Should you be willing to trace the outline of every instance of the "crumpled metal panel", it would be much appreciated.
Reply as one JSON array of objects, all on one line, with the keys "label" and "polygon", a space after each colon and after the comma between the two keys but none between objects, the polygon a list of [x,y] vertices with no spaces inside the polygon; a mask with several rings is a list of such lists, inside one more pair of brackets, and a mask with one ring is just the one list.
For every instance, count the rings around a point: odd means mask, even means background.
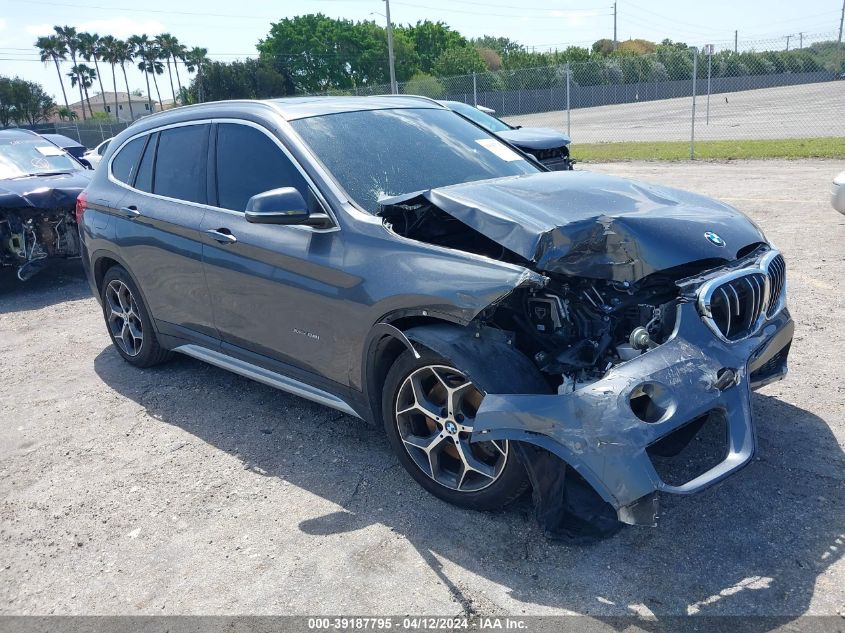
[{"label": "crumpled metal panel", "polygon": [[[625,510],[657,491],[685,494],[699,491],[721,480],[750,461],[755,449],[750,396],[751,388],[747,366],[750,358],[762,355],[770,341],[780,344],[779,332],[786,330],[791,334],[792,322],[787,311],[783,311],[755,335],[737,343],[730,344],[719,341],[703,323],[692,304],[686,303],[680,306],[675,333],[666,343],[634,359],[616,366],[600,380],[569,393],[558,395],[518,395],[487,393],[475,419],[472,441],[503,439],[523,441],[542,447],[561,458],[590,483],[602,497],[618,511],[620,520],[631,520],[632,513]],[[714,409],[723,410],[727,419],[729,450],[724,461],[684,485],[672,486],[660,480],[646,452],[649,445],[694,419]],[[653,423],[643,422],[630,407],[631,393],[645,382],[661,385],[672,400],[665,415]],[[720,390],[717,385],[719,371],[725,368],[734,370],[739,381]]]},{"label": "crumpled metal panel", "polygon": [[[765,241],[763,234],[751,220],[729,205],[689,192],[584,171],[543,173],[459,184],[380,200],[382,214],[390,207],[429,203],[534,264],[537,270],[587,278],[634,282],[652,273],[695,261],[711,259],[734,261],[743,247]],[[703,236],[708,232],[715,232],[725,241],[725,246],[715,245]]]},{"label": "crumpled metal panel", "polygon": [[13,180],[9,179],[0,181],[0,208],[13,209],[27,208],[40,209],[75,208],[76,199],[90,182],[90,176],[84,172],[73,174],[35,178],[26,178]]}]

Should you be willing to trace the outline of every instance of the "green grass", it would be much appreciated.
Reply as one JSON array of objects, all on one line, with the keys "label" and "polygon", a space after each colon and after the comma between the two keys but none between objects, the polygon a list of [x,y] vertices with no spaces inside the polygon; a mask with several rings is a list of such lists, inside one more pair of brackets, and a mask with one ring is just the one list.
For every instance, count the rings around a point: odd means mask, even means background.
[{"label": "green grass", "polygon": [[[705,160],[751,159],[784,158],[789,159],[814,158],[845,158],[845,137],[826,137],[820,138],[757,140],[703,141],[695,142],[695,158]],[[656,141],[654,142],[620,142],[585,144],[573,143],[572,155],[576,161],[593,162],[639,160],[670,161],[690,160],[689,141]]]}]

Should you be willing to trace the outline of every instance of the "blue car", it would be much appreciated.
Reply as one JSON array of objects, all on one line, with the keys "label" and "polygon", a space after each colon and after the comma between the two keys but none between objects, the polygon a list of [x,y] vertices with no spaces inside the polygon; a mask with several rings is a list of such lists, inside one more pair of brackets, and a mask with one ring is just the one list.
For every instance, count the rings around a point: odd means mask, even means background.
[{"label": "blue car", "polygon": [[51,259],[72,257],[80,255],[78,232],[75,215],[76,199],[89,183],[91,172],[59,146],[28,130],[1,130],[0,135],[0,267],[16,267],[19,280],[24,281],[43,268]]},{"label": "blue car", "polygon": [[478,107],[474,107],[465,103],[456,101],[440,101],[441,104],[505,140],[522,151],[536,158],[539,162],[552,171],[572,170],[574,162],[570,156],[569,146],[572,141],[567,135],[555,129],[512,126]]}]

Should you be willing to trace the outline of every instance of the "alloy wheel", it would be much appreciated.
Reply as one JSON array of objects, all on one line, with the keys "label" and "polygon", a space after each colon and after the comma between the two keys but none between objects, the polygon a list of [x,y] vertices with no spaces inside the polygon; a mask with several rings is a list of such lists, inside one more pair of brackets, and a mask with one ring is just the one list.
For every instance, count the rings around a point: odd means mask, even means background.
[{"label": "alloy wheel", "polygon": [[129,287],[119,279],[114,279],[108,284],[105,295],[108,325],[114,341],[128,356],[136,356],[140,353],[143,342],[143,326],[136,301]]},{"label": "alloy wheel", "polygon": [[395,417],[399,435],[408,454],[419,468],[440,485],[459,492],[477,492],[494,483],[502,473],[508,458],[508,441],[469,442],[474,420],[483,395],[461,372],[449,366],[431,365],[416,369],[404,380],[398,392],[395,405]]}]

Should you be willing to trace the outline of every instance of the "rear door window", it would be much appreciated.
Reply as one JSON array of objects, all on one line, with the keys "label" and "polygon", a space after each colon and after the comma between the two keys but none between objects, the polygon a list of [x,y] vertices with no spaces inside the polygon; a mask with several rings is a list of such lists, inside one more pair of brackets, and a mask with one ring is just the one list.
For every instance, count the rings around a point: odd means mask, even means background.
[{"label": "rear door window", "polygon": [[206,183],[205,179],[208,145],[209,124],[196,124],[164,129],[159,132],[152,189],[152,193],[190,202],[206,203]]},{"label": "rear door window", "polygon": [[112,176],[121,182],[131,185],[135,175],[147,137],[142,136],[128,142],[123,148],[118,151],[111,164]]},{"label": "rear door window", "polygon": [[293,187],[298,190],[309,205],[309,209],[314,210],[315,201],[305,179],[294,164],[277,144],[263,132],[253,127],[240,124],[220,123],[217,127],[216,173],[218,206],[235,211],[245,211],[248,200],[256,194],[282,187]]}]

